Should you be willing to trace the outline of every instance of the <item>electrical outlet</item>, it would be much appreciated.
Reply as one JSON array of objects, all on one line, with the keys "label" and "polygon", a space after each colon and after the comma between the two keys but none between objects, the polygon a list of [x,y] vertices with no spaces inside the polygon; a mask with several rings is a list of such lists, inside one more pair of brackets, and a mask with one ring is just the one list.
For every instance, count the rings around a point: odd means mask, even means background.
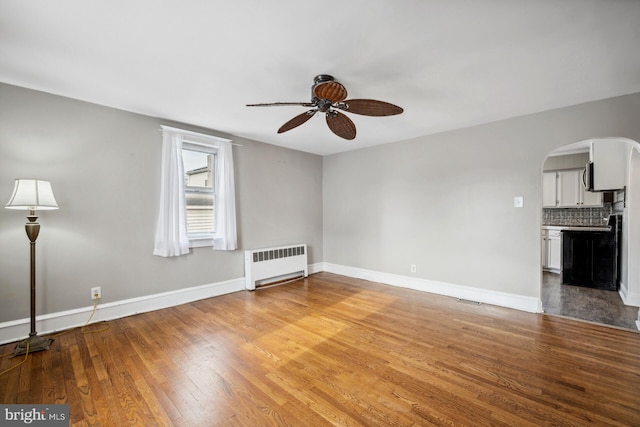
[{"label": "electrical outlet", "polygon": [[411,264],[410,269],[411,273],[416,273],[417,268],[415,264]]},{"label": "electrical outlet", "polygon": [[91,298],[92,300],[96,300],[101,298],[101,288],[99,287],[95,287],[91,288]]}]

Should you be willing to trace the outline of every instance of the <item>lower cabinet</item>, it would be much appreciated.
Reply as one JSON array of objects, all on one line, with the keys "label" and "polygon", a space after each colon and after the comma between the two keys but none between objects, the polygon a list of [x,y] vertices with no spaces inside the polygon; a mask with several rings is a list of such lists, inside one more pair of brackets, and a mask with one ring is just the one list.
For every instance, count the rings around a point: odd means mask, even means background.
[{"label": "lower cabinet", "polygon": [[561,231],[549,231],[548,236],[548,248],[549,268],[550,270],[561,271],[562,266],[561,263],[561,258],[562,254],[561,247]]},{"label": "lower cabinet", "polygon": [[616,233],[608,232],[564,231],[562,250],[562,283],[608,290],[617,290],[618,282],[618,257]]},{"label": "lower cabinet", "polygon": [[544,270],[555,272],[560,272],[562,268],[561,255],[562,257],[561,234],[560,230],[542,230],[542,266]]}]

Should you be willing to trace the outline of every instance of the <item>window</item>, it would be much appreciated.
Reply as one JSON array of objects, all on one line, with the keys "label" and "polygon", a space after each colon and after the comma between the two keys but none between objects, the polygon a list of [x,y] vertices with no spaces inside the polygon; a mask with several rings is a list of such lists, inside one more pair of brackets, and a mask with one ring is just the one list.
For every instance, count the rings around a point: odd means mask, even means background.
[{"label": "window", "polygon": [[192,246],[194,246],[195,240],[212,239],[215,233],[215,170],[217,149],[213,147],[183,142],[182,155],[184,174],[184,187],[186,207],[186,218],[187,234]]},{"label": "window", "polygon": [[153,255],[165,257],[187,255],[190,247],[212,246],[214,250],[236,250],[237,246],[234,173],[231,140],[165,126],[161,126],[163,134],[162,159],[160,182],[160,199]]}]

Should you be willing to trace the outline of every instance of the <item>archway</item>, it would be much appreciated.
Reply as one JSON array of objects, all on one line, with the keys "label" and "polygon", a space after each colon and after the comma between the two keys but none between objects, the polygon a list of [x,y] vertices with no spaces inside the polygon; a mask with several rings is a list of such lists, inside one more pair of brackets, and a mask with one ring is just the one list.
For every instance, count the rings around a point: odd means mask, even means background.
[{"label": "archway", "polygon": [[[549,187],[550,171],[557,171],[558,179],[566,190],[577,175],[581,176],[586,164],[593,156],[593,146],[612,152],[611,158],[616,159],[617,170],[624,173],[621,189],[607,193],[609,197],[603,204],[599,194],[583,191],[586,203],[580,199],[577,206],[570,206],[571,195],[563,197],[564,201],[555,199],[556,205],[551,207],[548,194],[543,194],[541,222],[542,275],[541,294],[543,312],[632,329],[640,329],[640,319],[637,308],[640,304],[640,264],[628,261],[640,259],[640,143],[626,138],[597,138],[569,144],[549,153],[543,164],[543,187]],[[619,215],[622,220],[619,263],[620,267],[618,292],[601,291],[585,286],[574,286],[562,283],[564,261],[558,258],[561,254],[561,238],[568,234],[559,232],[570,227],[599,226],[607,224],[597,220],[612,215]],[[609,160],[605,158],[597,162],[601,171],[605,168],[604,163]]]}]

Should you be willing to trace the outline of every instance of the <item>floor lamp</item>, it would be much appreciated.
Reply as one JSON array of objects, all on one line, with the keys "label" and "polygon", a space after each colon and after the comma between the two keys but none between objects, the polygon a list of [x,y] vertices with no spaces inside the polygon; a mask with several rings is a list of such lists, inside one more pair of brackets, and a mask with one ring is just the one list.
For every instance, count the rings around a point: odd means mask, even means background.
[{"label": "floor lamp", "polygon": [[10,209],[29,210],[27,217],[28,221],[25,226],[26,233],[30,241],[30,322],[31,330],[28,338],[18,343],[13,353],[12,357],[49,349],[52,339],[38,336],[36,330],[36,265],[35,261],[36,249],[36,240],[39,234],[40,226],[37,222],[36,210],[48,210],[59,209],[52,191],[50,182],[36,179],[16,179],[13,193],[5,208]]}]

